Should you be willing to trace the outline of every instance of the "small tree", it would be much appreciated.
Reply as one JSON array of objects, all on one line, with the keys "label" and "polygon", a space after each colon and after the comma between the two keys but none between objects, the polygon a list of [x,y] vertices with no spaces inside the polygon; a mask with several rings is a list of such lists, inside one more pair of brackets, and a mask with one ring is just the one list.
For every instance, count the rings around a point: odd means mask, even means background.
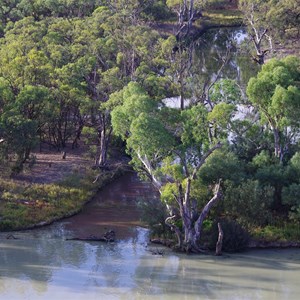
[{"label": "small tree", "polygon": [[252,56],[254,61],[261,65],[265,63],[265,57],[267,53],[273,50],[273,45],[272,38],[270,33],[271,29],[270,24],[267,19],[267,14],[269,10],[271,5],[271,1],[259,0],[239,0],[239,9],[243,12],[244,16],[245,23],[247,24],[249,36],[253,46],[254,46],[256,54]]},{"label": "small tree", "polygon": [[260,119],[262,123],[268,125],[272,132],[274,139],[274,155],[282,162],[284,157],[289,151],[291,144],[295,142],[299,133],[300,125],[299,115],[300,113],[300,91],[298,83],[300,76],[300,59],[294,56],[289,56],[282,60],[272,59],[262,67],[256,78],[251,78],[248,84],[247,91],[249,99],[260,112]]}]

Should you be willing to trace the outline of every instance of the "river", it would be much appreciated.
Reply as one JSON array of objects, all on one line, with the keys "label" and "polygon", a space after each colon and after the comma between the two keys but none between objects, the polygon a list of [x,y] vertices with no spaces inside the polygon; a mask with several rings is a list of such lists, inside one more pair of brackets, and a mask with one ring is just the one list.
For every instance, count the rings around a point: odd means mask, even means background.
[{"label": "river", "polygon": [[[153,250],[157,251],[157,246],[148,244],[148,230],[138,226],[138,214],[134,204],[136,198],[153,198],[153,191],[148,184],[140,182],[136,176],[129,173],[104,188],[94,200],[88,204],[80,214],[40,229],[12,233],[19,239],[11,240],[6,238],[7,233],[0,233],[0,299],[86,299],[242,299],[298,299],[300,292],[300,249],[280,250],[253,250],[238,254],[226,254],[221,257],[206,255],[189,255],[174,253],[165,248],[160,248],[164,255],[153,255]],[[117,234],[117,241],[113,243],[70,241],[65,238],[99,233],[108,228],[114,229]],[[112,223],[102,216],[111,215]],[[114,207],[115,215],[110,214]]]}]

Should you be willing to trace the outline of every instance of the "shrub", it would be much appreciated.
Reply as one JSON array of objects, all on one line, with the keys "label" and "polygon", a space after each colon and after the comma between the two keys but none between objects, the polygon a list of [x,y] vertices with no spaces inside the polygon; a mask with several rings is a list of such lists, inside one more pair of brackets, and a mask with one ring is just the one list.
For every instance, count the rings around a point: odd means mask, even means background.
[{"label": "shrub", "polygon": [[271,217],[270,211],[269,209],[273,200],[273,195],[274,191],[272,187],[268,186],[262,187],[260,186],[258,181],[251,180],[247,180],[236,186],[230,181],[225,182],[226,189],[225,194],[225,199],[224,203],[227,213],[232,216],[239,221],[239,223],[245,226],[250,224],[261,225],[267,225]]},{"label": "shrub", "polygon": [[[235,221],[231,220],[224,219],[220,221],[222,229],[224,233],[223,242],[223,251],[228,252],[237,252],[242,251],[247,248],[250,240],[250,235],[240,224]],[[211,238],[210,249],[215,249],[216,244],[218,239],[218,229],[217,222],[213,223]]]},{"label": "shrub", "polygon": [[165,223],[165,221],[168,215],[165,205],[164,205],[159,199],[155,198],[151,200],[140,199],[137,204],[141,214],[141,217],[142,221],[146,223],[149,227],[153,236],[163,237],[165,238],[170,236],[171,234],[170,228]]}]

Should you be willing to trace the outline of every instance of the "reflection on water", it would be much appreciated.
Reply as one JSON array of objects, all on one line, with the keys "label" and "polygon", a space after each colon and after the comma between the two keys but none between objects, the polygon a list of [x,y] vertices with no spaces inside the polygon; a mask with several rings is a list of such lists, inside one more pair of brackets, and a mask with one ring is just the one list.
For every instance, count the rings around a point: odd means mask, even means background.
[{"label": "reflection on water", "polygon": [[166,250],[165,256],[153,256],[146,245],[147,237],[147,230],[139,228],[135,239],[110,244],[91,242],[66,241],[59,239],[0,240],[0,299],[65,299],[218,299],[297,299],[300,292],[299,280],[300,276],[300,250],[276,250],[254,251],[222,257],[206,256],[188,256],[171,253]]},{"label": "reflection on water", "polygon": [[[149,185],[140,183],[134,175],[127,175],[103,189],[98,197],[85,208],[81,214],[41,229],[14,233],[18,240],[7,240],[5,232],[0,234],[0,299],[86,299],[202,299],[297,299],[300,292],[300,249],[281,250],[250,251],[246,253],[217,257],[206,255],[190,256],[171,253],[169,249],[164,249],[164,256],[151,255],[157,246],[147,245],[148,237],[147,229],[131,226],[137,214],[132,214],[129,219],[124,219],[123,228],[127,224],[131,229],[130,235],[125,234],[114,243],[66,241],[65,238],[81,233],[80,228],[86,233],[104,224],[97,222],[96,214],[103,208],[118,204],[118,213],[110,217],[119,220],[124,211],[122,207],[132,207],[135,199],[141,197],[155,197],[154,192]],[[111,226],[121,226],[113,221]]]}]

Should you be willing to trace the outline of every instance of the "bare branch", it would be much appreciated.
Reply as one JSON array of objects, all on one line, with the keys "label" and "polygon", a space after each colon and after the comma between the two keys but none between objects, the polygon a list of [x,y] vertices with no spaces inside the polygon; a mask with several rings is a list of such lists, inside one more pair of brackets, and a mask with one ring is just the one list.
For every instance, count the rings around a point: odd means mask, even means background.
[{"label": "bare branch", "polygon": [[194,227],[198,237],[200,237],[200,231],[202,227],[203,222],[212,207],[221,199],[222,195],[221,191],[220,190],[221,182],[221,178],[218,183],[215,187],[214,195],[211,199],[205,206],[202,211],[199,217],[195,223]]}]

